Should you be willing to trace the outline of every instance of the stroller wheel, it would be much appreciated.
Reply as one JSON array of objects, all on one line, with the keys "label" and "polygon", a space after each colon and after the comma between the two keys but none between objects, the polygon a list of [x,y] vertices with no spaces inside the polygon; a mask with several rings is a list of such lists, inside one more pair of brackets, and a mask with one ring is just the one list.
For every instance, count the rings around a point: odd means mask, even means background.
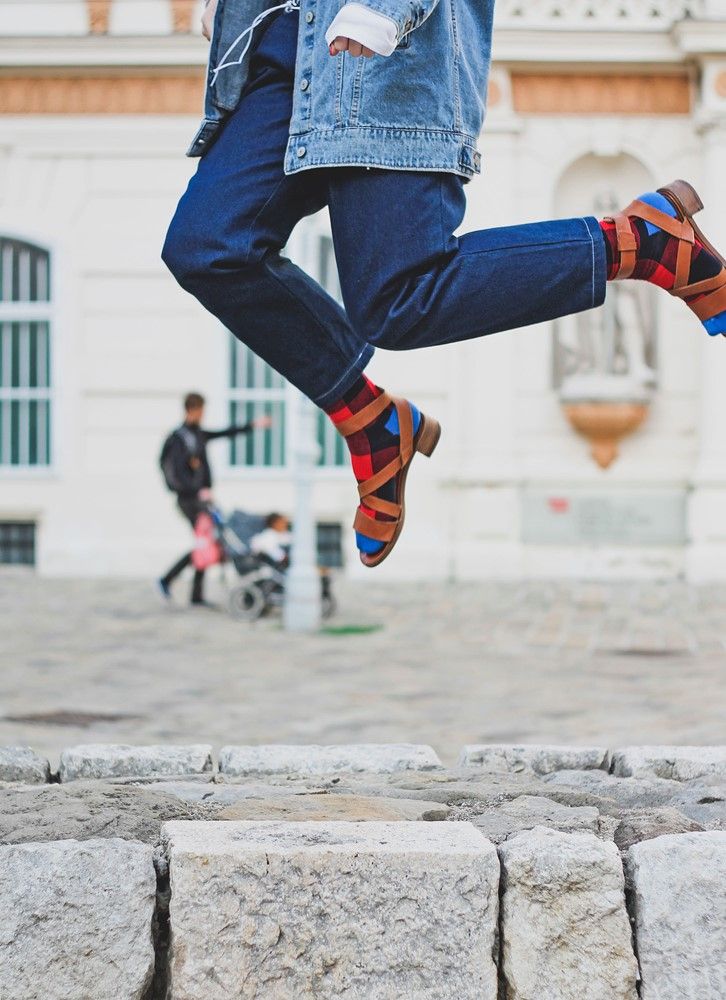
[{"label": "stroller wheel", "polygon": [[229,611],[234,618],[244,621],[255,621],[263,614],[267,603],[265,595],[257,584],[249,583],[232,590],[229,596]]}]

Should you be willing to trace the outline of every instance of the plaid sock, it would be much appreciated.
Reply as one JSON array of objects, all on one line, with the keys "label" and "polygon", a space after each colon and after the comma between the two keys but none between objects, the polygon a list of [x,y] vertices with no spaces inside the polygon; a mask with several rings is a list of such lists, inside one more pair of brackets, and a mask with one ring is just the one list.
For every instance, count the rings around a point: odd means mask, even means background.
[{"label": "plaid sock", "polygon": [[[629,222],[637,244],[637,262],[631,278],[647,281],[667,290],[672,289],[675,282],[676,260],[679,240],[637,218],[630,217]],[[715,276],[721,270],[722,264],[696,240],[692,253],[689,284]],[[608,280],[614,280],[618,275],[619,261],[615,224],[607,220],[599,222],[605,238],[608,273]],[[692,296],[685,301],[693,301],[701,296]]]},{"label": "plaid sock", "polygon": [[[399,451],[400,438],[398,433],[397,423],[394,419],[394,407],[393,403],[368,425],[345,439],[350,452],[353,471],[358,483],[365,481],[396,458]],[[325,407],[325,411],[336,425],[358,412],[379,396],[383,390],[372,382],[363,373],[341,398]],[[395,477],[376,491],[375,495],[385,500],[395,501]],[[375,519],[393,520],[386,515],[372,511],[361,504],[364,512]],[[383,546],[379,544],[371,550],[379,549]]]}]

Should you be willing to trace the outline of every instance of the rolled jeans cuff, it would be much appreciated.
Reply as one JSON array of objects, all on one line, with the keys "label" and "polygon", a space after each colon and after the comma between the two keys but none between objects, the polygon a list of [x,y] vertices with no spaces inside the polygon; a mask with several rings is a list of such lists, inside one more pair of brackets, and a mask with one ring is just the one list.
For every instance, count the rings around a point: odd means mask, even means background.
[{"label": "rolled jeans cuff", "polygon": [[356,359],[327,391],[321,395],[313,398],[313,402],[322,409],[328,404],[340,398],[361,376],[373,355],[375,350],[373,346],[366,344]]},{"label": "rolled jeans cuff", "polygon": [[583,220],[589,232],[592,249],[592,292],[591,307],[595,308],[601,306],[605,300],[607,281],[607,258],[605,246],[605,238],[599,222],[595,217],[584,217]]}]

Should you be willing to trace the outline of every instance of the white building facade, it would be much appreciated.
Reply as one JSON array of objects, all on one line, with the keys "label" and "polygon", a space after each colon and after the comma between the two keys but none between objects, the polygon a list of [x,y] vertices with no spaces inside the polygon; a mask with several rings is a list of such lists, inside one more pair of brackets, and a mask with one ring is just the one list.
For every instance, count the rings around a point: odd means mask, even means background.
[{"label": "white building facade", "polygon": [[[162,483],[156,461],[164,436],[181,418],[181,396],[193,388],[208,396],[210,427],[268,412],[275,418],[272,431],[211,446],[219,505],[259,512],[292,509],[291,447],[295,406],[291,390],[177,286],[158,258],[167,223],[194,164],[183,155],[200,115],[206,44],[198,35],[199,2],[183,0],[0,0],[0,560],[34,562],[44,575],[156,575],[188,542],[187,531]],[[411,478],[407,529],[394,556],[378,571],[382,578],[688,577],[694,580],[726,578],[726,341],[709,338],[679,301],[629,290],[614,294],[600,313],[429,351],[375,355],[370,376],[442,420],[445,437],[431,462],[418,461]],[[726,0],[559,0],[499,0],[489,115],[482,140],[483,176],[469,184],[465,231],[565,214],[605,213],[647,189],[681,176],[694,182],[706,205],[704,228],[726,246]],[[345,572],[361,576],[350,531],[356,494],[342,445],[322,419],[314,509],[334,549],[339,525]],[[301,224],[288,249],[296,260],[335,293],[336,281],[327,220],[323,214]],[[624,413],[636,425],[613,452],[612,438]]]}]

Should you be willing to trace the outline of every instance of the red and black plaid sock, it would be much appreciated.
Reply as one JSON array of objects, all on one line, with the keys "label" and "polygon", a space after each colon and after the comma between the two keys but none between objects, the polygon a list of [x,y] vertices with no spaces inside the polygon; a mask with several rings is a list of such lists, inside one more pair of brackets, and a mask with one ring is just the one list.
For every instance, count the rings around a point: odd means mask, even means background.
[{"label": "red and black plaid sock", "polygon": [[[629,216],[629,222],[637,244],[637,262],[631,278],[647,281],[668,290],[672,289],[675,282],[676,263],[679,240],[659,229],[650,232],[646,221]],[[692,252],[689,284],[715,276],[722,268],[721,262],[703,247],[697,239]],[[605,220],[600,223],[605,238],[608,274],[608,280],[615,280],[619,269],[619,259],[615,223]]]},{"label": "red and black plaid sock", "polygon": [[[397,423],[391,420],[394,408],[392,403],[366,427],[345,439],[350,452],[353,471],[358,483],[365,481],[395,459],[399,451],[400,438],[397,432]],[[363,373],[340,399],[324,407],[325,411],[336,425],[357,413],[379,396],[384,391],[372,382]],[[375,494],[384,500],[395,501],[395,479],[385,484]],[[385,514],[375,513],[364,507],[366,513],[382,520],[391,520]],[[395,425],[390,431],[386,426],[390,421]]]}]

